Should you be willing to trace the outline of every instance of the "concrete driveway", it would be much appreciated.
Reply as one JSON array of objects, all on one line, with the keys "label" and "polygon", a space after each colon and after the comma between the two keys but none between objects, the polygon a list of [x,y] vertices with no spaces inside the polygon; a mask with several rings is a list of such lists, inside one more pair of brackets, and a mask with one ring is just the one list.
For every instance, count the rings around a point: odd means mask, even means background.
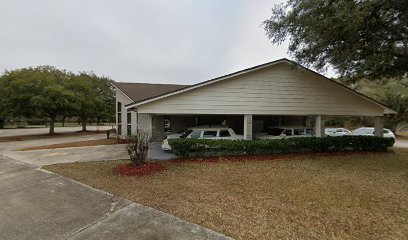
[{"label": "concrete driveway", "polygon": [[394,147],[401,148],[408,148],[408,140],[401,139],[397,139],[394,145]]},{"label": "concrete driveway", "polygon": [[4,157],[0,154],[0,240],[15,239],[119,239],[228,239],[227,237],[205,228],[182,220],[154,209],[146,207],[92,188],[52,173],[41,170],[35,166]]},{"label": "concrete driveway", "polygon": [[[62,148],[26,151],[15,151],[15,149],[36,146],[48,145],[52,144],[92,140],[102,139],[106,138],[106,134],[96,134],[71,137],[62,137],[46,139],[24,141],[6,142],[0,143],[0,150],[3,156],[36,166],[40,166],[61,163],[81,162],[86,161],[91,161],[114,160],[129,159],[127,152],[124,144],[92,146],[69,148]],[[149,155],[149,159],[156,160],[165,160],[175,158],[178,156],[162,151],[160,142],[152,142],[150,148]]]}]

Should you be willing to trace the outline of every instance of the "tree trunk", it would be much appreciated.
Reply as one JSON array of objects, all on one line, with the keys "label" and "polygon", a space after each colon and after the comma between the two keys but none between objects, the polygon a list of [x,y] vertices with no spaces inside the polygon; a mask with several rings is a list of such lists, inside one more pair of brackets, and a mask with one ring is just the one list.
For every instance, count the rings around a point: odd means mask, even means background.
[{"label": "tree trunk", "polygon": [[3,129],[5,125],[5,118],[0,117],[0,129]]},{"label": "tree trunk", "polygon": [[55,133],[54,128],[55,128],[55,124],[56,116],[52,116],[50,117],[49,130],[49,134],[53,134]]},{"label": "tree trunk", "polygon": [[82,127],[82,131],[85,131],[83,132],[87,131],[86,126],[87,122],[87,118],[86,115],[82,115],[81,118]]},{"label": "tree trunk", "polygon": [[65,114],[62,119],[62,127],[65,127],[65,121],[67,116]]}]

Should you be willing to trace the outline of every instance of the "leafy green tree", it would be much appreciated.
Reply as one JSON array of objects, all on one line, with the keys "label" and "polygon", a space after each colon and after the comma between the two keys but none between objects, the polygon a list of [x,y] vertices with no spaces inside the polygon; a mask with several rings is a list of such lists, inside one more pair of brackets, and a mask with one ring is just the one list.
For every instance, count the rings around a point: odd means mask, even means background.
[{"label": "leafy green tree", "polygon": [[114,111],[115,98],[113,89],[111,83],[113,81],[106,77],[97,77],[94,73],[90,73],[82,72],[72,78],[69,84],[69,87],[72,92],[75,92],[75,101],[74,108],[78,116],[80,117],[82,125],[82,131],[87,131],[86,127],[87,123],[90,118],[96,118],[98,122],[105,119],[111,120],[115,110]]},{"label": "leafy green tree", "polygon": [[80,73],[80,74],[73,76],[70,81],[68,86],[71,91],[75,93],[74,110],[79,117],[81,121],[82,127],[82,131],[86,131],[87,122],[89,117],[93,115],[95,111],[96,101],[95,102],[96,97],[96,93],[94,90],[93,78],[97,78],[94,74]]},{"label": "leafy green tree", "polygon": [[8,93],[6,90],[7,84],[6,80],[2,75],[0,78],[0,129],[4,128],[6,119],[9,117],[10,117],[11,112],[10,107],[8,101],[9,98]]},{"label": "leafy green tree", "polygon": [[113,85],[113,80],[107,77],[99,77],[95,79],[96,86],[95,90],[97,93],[97,100],[96,98],[97,103],[95,107],[95,116],[98,126],[101,121],[110,122],[114,122],[115,116],[115,91]]},{"label": "leafy green tree", "polygon": [[378,78],[401,77],[408,71],[408,1],[403,0],[288,0],[286,4],[275,5],[272,11],[272,17],[264,22],[264,27],[269,38],[275,45],[289,39],[289,52],[298,62],[307,66],[312,66],[319,70],[332,66],[340,75],[352,78],[366,78],[373,79]]},{"label": "leafy green tree", "polygon": [[46,116],[50,119],[49,132],[50,134],[54,134],[54,125],[57,115],[59,114],[65,109],[72,107],[72,102],[74,98],[74,94],[66,88],[67,82],[69,79],[70,74],[63,70],[59,70],[51,66],[40,66],[33,68],[24,68],[12,71],[8,71],[2,76],[3,80],[6,84],[5,89],[8,97],[7,101],[9,105],[13,107],[13,113],[17,116],[23,116],[28,118],[36,116]]},{"label": "leafy green tree", "polygon": [[394,131],[396,131],[402,128],[408,124],[408,77],[403,77],[390,80],[389,79],[375,80],[375,81],[364,79],[355,84],[354,87],[361,92],[379,101],[389,107],[395,110],[398,114],[386,116],[386,126],[390,128]]}]

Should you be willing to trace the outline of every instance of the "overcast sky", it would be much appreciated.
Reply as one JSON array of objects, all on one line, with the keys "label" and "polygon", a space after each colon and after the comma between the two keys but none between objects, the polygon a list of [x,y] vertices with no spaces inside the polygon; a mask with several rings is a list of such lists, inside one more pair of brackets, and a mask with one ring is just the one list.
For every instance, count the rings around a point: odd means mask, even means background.
[{"label": "overcast sky", "polygon": [[99,75],[106,75],[116,81],[127,82],[176,83],[192,84],[287,56],[287,45],[274,46],[269,42],[261,25],[262,21],[270,17],[272,6],[279,0],[161,0],[130,1],[120,0],[0,0],[0,71],[24,67],[42,65],[51,65],[72,71],[92,71]]}]

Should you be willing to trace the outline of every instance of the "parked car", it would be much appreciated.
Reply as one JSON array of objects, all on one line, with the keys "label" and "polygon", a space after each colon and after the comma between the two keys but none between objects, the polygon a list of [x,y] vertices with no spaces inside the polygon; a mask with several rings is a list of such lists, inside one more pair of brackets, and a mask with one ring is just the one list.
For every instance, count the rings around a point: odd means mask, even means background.
[{"label": "parked car", "polygon": [[[359,136],[374,136],[374,128],[372,127],[361,127],[363,128],[359,128],[349,133],[348,135]],[[383,130],[383,136],[387,138],[395,138],[395,137],[394,133],[390,130],[385,128]]]},{"label": "parked car", "polygon": [[284,138],[303,137],[310,137],[315,136],[315,132],[312,128],[304,127],[279,127],[281,128],[273,127],[268,127],[267,129],[267,133],[262,133],[255,136],[256,139],[280,139]]},{"label": "parked car", "polygon": [[334,137],[337,136],[343,136],[348,134],[351,132],[347,129],[343,128],[325,128],[325,135]]},{"label": "parked car", "polygon": [[166,137],[162,142],[162,149],[166,151],[172,150],[168,142],[169,139],[180,138],[184,138],[207,139],[219,139],[236,140],[243,139],[243,135],[236,135],[233,129],[226,126],[198,126],[187,129],[183,132],[179,134],[171,134]]}]

